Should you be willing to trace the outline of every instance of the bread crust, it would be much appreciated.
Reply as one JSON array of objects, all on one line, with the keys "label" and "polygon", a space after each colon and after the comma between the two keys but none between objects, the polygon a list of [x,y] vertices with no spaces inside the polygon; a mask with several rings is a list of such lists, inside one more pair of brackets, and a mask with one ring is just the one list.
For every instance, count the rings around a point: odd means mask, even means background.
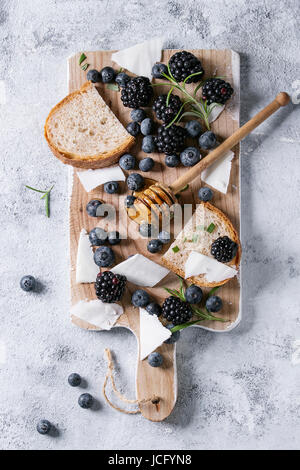
[{"label": "bread crust", "polygon": [[[231,239],[238,244],[238,250],[236,256],[230,262],[225,265],[234,266],[238,269],[240,264],[242,251],[241,245],[238,234],[236,230],[233,225],[229,219],[222,211],[211,204],[207,202],[201,202],[205,207],[213,212],[225,223]],[[226,279],[220,282],[207,282],[205,279],[205,275],[203,278],[198,276],[193,276],[188,278],[187,277],[187,281],[197,285],[201,287],[209,287],[211,288],[223,285],[233,278]],[[162,257],[161,261],[164,266],[178,275],[183,278],[185,278],[185,272],[181,269],[179,269],[176,265]]]},{"label": "bread crust", "polygon": [[54,113],[77,95],[93,87],[92,82],[87,82],[78,90],[71,93],[54,106],[51,110],[46,120],[44,128],[44,135],[50,149],[55,156],[65,164],[68,164],[78,168],[89,169],[95,169],[109,166],[117,162],[120,156],[128,151],[134,143],[135,141],[134,137],[128,134],[128,138],[120,145],[111,151],[96,155],[83,157],[77,154],[74,154],[70,152],[61,152],[51,141],[48,135],[48,124],[50,119]]}]

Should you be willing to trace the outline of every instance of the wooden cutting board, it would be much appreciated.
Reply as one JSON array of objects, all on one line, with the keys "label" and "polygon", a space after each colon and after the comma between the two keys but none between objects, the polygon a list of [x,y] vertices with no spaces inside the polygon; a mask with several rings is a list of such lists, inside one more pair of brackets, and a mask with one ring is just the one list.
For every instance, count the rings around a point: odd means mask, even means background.
[{"label": "wooden cutting board", "polygon": [[[120,207],[123,214],[118,228],[121,233],[126,233],[126,224],[128,224],[129,238],[113,248],[117,264],[132,254],[141,253],[159,264],[162,253],[153,255],[146,250],[147,241],[137,236],[138,226],[127,218],[123,208],[123,200],[126,194],[126,186],[122,183],[119,195],[105,194],[102,186],[87,194],[79,181],[77,174],[80,170],[74,169],[72,177],[72,190],[70,208],[70,246],[71,268],[71,300],[73,305],[83,299],[96,299],[93,284],[76,284],[75,277],[77,246],[81,229],[85,228],[88,232],[97,225],[114,231],[115,226],[106,226],[106,220],[100,220],[89,217],[85,210],[86,203],[93,198],[103,199],[106,203],[114,205],[118,216]],[[160,421],[168,417],[175,405],[177,396],[176,363],[175,345],[163,345],[158,349],[164,358],[164,365],[160,368],[151,368],[145,360],[141,362],[137,351],[137,363],[136,392],[138,401],[154,396],[160,397],[159,404],[146,403],[140,406],[141,414],[151,421]],[[239,126],[239,55],[232,50],[191,50],[201,61],[205,71],[205,77],[222,76],[234,86],[236,92],[234,97],[220,116],[211,126],[221,141],[231,135]],[[227,214],[235,226],[239,231],[240,219],[239,173],[239,146],[234,149],[235,155],[232,165],[230,181],[226,195],[215,190],[213,203]],[[225,306],[219,316],[230,319],[230,323],[202,322],[200,326],[218,332],[231,329],[239,320],[240,288],[237,279],[233,279],[219,290]],[[128,327],[139,338],[139,311],[130,304],[131,294],[137,287],[129,283],[129,288],[122,302],[125,312],[119,319],[116,326]],[[187,170],[185,167],[169,168],[164,165],[164,154],[151,154],[156,163],[153,171],[143,175],[169,184]],[[98,90],[109,106],[125,126],[130,120],[130,109],[123,107],[119,92],[108,89],[106,85],[100,84]],[[86,72],[82,71],[78,63],[80,52],[68,59],[69,93],[79,89],[86,80]],[[117,65],[111,62],[112,51],[85,52],[90,69],[99,69],[111,64],[117,70]],[[162,286],[178,288],[178,278],[171,272],[162,282],[154,288],[148,290],[152,298],[161,303],[167,295]],[[180,202],[197,204],[197,194],[200,184],[200,178],[193,182],[185,192],[181,193]],[[135,146],[131,149],[131,153],[139,158],[147,156],[141,150],[141,138],[138,138]],[[95,330],[100,329],[73,316],[72,320],[74,324],[82,328]],[[162,62],[166,63],[177,50],[163,50]],[[156,87],[155,94],[166,93],[166,87]],[[181,340],[185,340],[183,331]],[[195,85],[187,85],[191,88]]]}]

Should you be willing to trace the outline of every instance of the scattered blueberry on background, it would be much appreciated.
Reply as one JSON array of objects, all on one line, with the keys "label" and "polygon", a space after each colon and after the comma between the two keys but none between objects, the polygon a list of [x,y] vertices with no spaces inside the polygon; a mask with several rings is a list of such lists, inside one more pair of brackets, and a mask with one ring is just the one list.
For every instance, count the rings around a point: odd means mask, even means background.
[{"label": "scattered blueberry on background", "polygon": [[162,314],[162,310],[161,306],[158,303],[152,302],[146,306],[146,311],[151,315],[156,315],[158,317]]},{"label": "scattered blueberry on background", "polygon": [[93,69],[92,69],[87,72],[87,80],[91,81],[93,83],[97,83],[101,82],[101,75],[97,70]]},{"label": "scattered blueberry on background", "polygon": [[80,395],[78,399],[78,403],[81,408],[85,409],[89,409],[93,406],[94,402],[94,400],[93,396],[88,393],[83,393],[85,394]]},{"label": "scattered blueberry on background", "polygon": [[155,151],[155,141],[153,136],[151,135],[147,135],[143,138],[142,145],[142,151],[146,153],[154,153]]},{"label": "scattered blueberry on background", "polygon": [[110,83],[114,81],[116,75],[114,70],[112,67],[106,66],[100,72],[100,73],[102,80],[103,83]]},{"label": "scattered blueberry on background", "polygon": [[132,120],[140,123],[146,118],[146,114],[144,110],[142,109],[133,109],[130,114],[130,116]]},{"label": "scattered blueberry on background", "polygon": [[202,131],[202,127],[199,121],[194,120],[190,120],[185,124],[185,128],[189,136],[193,138],[197,138],[200,134]]},{"label": "scattered blueberry on background", "polygon": [[126,84],[130,79],[130,78],[126,73],[122,72],[121,72],[119,73],[118,73],[115,79],[115,82],[120,86],[118,87],[123,88],[127,85]]},{"label": "scattered blueberry on background", "polygon": [[201,187],[198,192],[198,196],[201,201],[206,202],[210,201],[213,197],[213,192],[210,188],[206,187]]},{"label": "scattered blueberry on background", "polygon": [[182,164],[186,167],[191,167],[195,165],[200,161],[201,157],[200,152],[197,148],[193,147],[187,147],[180,155],[180,159]]},{"label": "scattered blueberry on background", "polygon": [[175,155],[166,155],[165,158],[165,162],[166,166],[171,168],[176,167],[180,164],[180,157],[178,155],[174,154]]},{"label": "scattered blueberry on background", "polygon": [[31,275],[26,275],[22,277],[20,281],[20,285],[21,289],[25,291],[25,292],[34,291],[36,287],[36,282],[35,278]]},{"label": "scattered blueberry on background", "polygon": [[139,289],[135,291],[132,296],[132,304],[136,307],[145,307],[150,303],[150,299],[149,295],[145,290]]},{"label": "scattered blueberry on background", "polygon": [[152,352],[148,357],[148,364],[152,367],[158,367],[162,366],[163,362],[163,358],[161,354],[157,352]]},{"label": "scattered blueberry on background", "polygon": [[140,127],[141,133],[145,136],[152,134],[152,133],[154,129],[154,124],[153,120],[149,118],[146,118],[142,120]]},{"label": "scattered blueberry on background", "polygon": [[89,201],[86,206],[86,211],[89,216],[94,217],[98,217],[99,215],[98,208],[103,204],[102,201],[98,200],[99,199],[95,199],[90,201]]},{"label": "scattered blueberry on background", "polygon": [[69,375],[68,380],[69,385],[73,387],[77,387],[81,384],[82,380],[80,375],[77,373],[73,373]]},{"label": "scattered blueberry on background", "polygon": [[119,187],[119,183],[116,181],[109,181],[111,182],[106,182],[104,185],[104,191],[108,194],[114,194],[118,192]]},{"label": "scattered blueberry on background", "polygon": [[94,258],[95,264],[99,266],[100,267],[110,267],[115,261],[115,257],[114,253],[110,247],[104,246],[99,246],[94,253]]},{"label": "scattered blueberry on background", "polygon": [[140,159],[139,165],[139,169],[144,172],[147,172],[152,170],[154,166],[154,160],[150,157],[148,157],[141,160]]},{"label": "scattered blueberry on background", "polygon": [[120,243],[121,242],[120,233],[117,231],[113,231],[108,233],[108,240],[109,244],[114,245],[116,245]]},{"label": "scattered blueberry on background", "polygon": [[126,127],[127,132],[133,136],[135,137],[139,135],[140,133],[140,125],[138,122],[134,121],[131,121]]},{"label": "scattered blueberry on background", "polygon": [[120,158],[119,163],[119,165],[123,170],[128,171],[134,169],[136,164],[136,158],[130,154],[125,154]]},{"label": "scattered blueberry on background", "polygon": [[198,140],[198,141],[200,148],[207,150],[212,149],[215,147],[217,143],[217,139],[215,134],[214,133],[210,131],[207,131],[201,135]]},{"label": "scattered blueberry on background", "polygon": [[158,239],[153,239],[149,241],[147,245],[147,249],[149,252],[153,254],[161,251],[163,246],[163,243]]},{"label": "scattered blueberry on background", "polygon": [[42,435],[46,435],[49,434],[52,429],[52,424],[47,420],[43,419],[39,421],[37,425],[37,429],[38,433]]},{"label": "scattered blueberry on background", "polygon": [[143,187],[145,183],[143,176],[137,173],[132,173],[128,176],[127,181],[127,185],[130,190],[137,191],[143,188]]},{"label": "scattered blueberry on background", "polygon": [[192,285],[188,287],[185,292],[185,298],[187,302],[193,304],[197,304],[201,302],[203,295],[202,289],[198,286],[194,285]]},{"label": "scattered blueberry on background", "polygon": [[209,296],[206,302],[206,307],[209,312],[215,313],[221,310],[223,305],[222,300],[219,296]]},{"label": "scattered blueberry on background", "polygon": [[92,246],[99,246],[104,245],[107,240],[107,233],[104,229],[99,227],[96,227],[90,231],[89,234],[89,240]]},{"label": "scattered blueberry on background", "polygon": [[136,197],[132,195],[127,195],[124,201],[124,206],[128,208],[133,206],[136,199]]}]

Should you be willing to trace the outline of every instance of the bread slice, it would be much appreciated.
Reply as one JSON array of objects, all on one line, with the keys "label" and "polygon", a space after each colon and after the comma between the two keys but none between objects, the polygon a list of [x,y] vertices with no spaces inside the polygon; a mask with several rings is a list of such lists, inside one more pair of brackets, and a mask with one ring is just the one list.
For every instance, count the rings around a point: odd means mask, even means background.
[{"label": "bread slice", "polygon": [[[238,244],[238,250],[236,256],[226,265],[238,268],[241,256],[241,246],[237,232],[230,221],[224,213],[209,203],[201,203],[191,218],[167,251],[162,258],[162,262],[166,267],[184,278],[185,276],[185,264],[192,250],[213,258],[210,252],[212,242],[221,236],[227,236],[232,240]],[[189,281],[203,287],[213,287],[224,284],[230,280],[228,279],[219,282],[208,282],[205,277],[205,273],[200,275],[188,278]],[[211,234],[205,230],[212,223],[216,226]],[[180,249],[176,253],[172,250],[176,246]]]},{"label": "bread slice", "polygon": [[106,104],[95,87],[91,82],[86,82],[81,89],[70,94],[61,101],[50,111],[45,124],[45,137],[50,148],[56,157],[65,163],[81,168],[99,168],[109,166],[117,161],[119,156],[128,151],[135,140],[126,130],[114,114]]}]

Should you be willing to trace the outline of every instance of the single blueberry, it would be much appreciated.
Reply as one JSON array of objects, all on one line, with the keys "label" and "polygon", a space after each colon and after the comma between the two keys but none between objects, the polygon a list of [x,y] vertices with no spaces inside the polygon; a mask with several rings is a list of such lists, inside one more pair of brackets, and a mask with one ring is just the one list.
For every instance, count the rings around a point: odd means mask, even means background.
[{"label": "single blueberry", "polygon": [[156,315],[158,317],[160,316],[162,312],[162,308],[161,307],[158,303],[152,302],[146,306],[146,311],[151,315]]},{"label": "single blueberry", "polygon": [[135,165],[136,165],[136,161],[135,157],[130,154],[124,154],[120,159],[119,161],[119,165],[123,170],[128,171],[134,169]]},{"label": "single blueberry", "polygon": [[124,201],[124,204],[126,208],[131,207],[133,206],[136,199],[136,197],[132,195],[127,195]]},{"label": "single blueberry", "polygon": [[151,234],[153,227],[152,225],[145,222],[142,222],[139,227],[139,231],[142,236],[147,238],[151,236]]},{"label": "single blueberry", "polygon": [[191,120],[185,124],[185,128],[189,136],[193,138],[197,138],[200,134],[202,131],[202,127],[200,123],[199,122],[195,120]]},{"label": "single blueberry", "polygon": [[155,145],[154,138],[152,135],[148,135],[144,137],[142,143],[142,151],[146,153],[151,153],[155,152]]},{"label": "single blueberry", "polygon": [[94,400],[93,396],[88,393],[83,393],[85,394],[80,395],[78,401],[78,403],[81,408],[88,409],[92,407],[94,402]]},{"label": "single blueberry", "polygon": [[132,120],[137,122],[141,122],[146,118],[146,114],[144,110],[142,109],[133,109],[130,114],[130,116]]},{"label": "single blueberry", "polygon": [[128,81],[130,81],[131,78],[125,73],[123,72],[121,72],[116,75],[115,81],[119,86],[120,88],[124,88],[126,85]]},{"label": "single blueberry", "polygon": [[99,246],[104,245],[106,240],[107,240],[107,232],[103,229],[99,227],[96,227],[90,231],[89,234],[89,240],[92,246]]},{"label": "single blueberry", "polygon": [[99,216],[99,212],[98,208],[102,205],[102,201],[98,200],[92,200],[88,202],[86,206],[86,210],[89,216],[93,217],[97,217]]},{"label": "single blueberry", "polygon": [[118,192],[119,187],[119,183],[116,181],[109,181],[111,182],[106,182],[104,185],[104,191],[109,194],[114,194]]},{"label": "single blueberry", "polygon": [[219,296],[209,296],[206,302],[206,307],[209,312],[213,312],[214,313],[220,311],[223,305],[222,300]]},{"label": "single blueberry", "polygon": [[210,201],[213,197],[213,192],[210,188],[206,187],[201,187],[198,192],[198,196],[200,200],[206,202]]},{"label": "single blueberry", "polygon": [[139,289],[133,293],[132,298],[131,300],[133,305],[136,307],[145,307],[150,303],[150,299],[149,295],[145,290]]},{"label": "single blueberry", "polygon": [[140,126],[138,122],[134,121],[132,121],[127,125],[126,129],[128,133],[135,137],[139,135],[140,131]]},{"label": "single blueberry", "polygon": [[171,237],[169,232],[165,231],[161,231],[158,235],[158,239],[164,244],[168,244],[170,241]]},{"label": "single blueberry", "polygon": [[130,190],[137,191],[143,188],[145,182],[143,176],[137,173],[132,173],[128,176],[127,181],[127,185]]},{"label": "single blueberry", "polygon": [[151,171],[154,166],[154,160],[150,157],[148,157],[141,160],[140,159],[139,165],[139,169],[144,172],[146,172]]},{"label": "single blueberry", "polygon": [[189,167],[193,166],[199,162],[201,158],[201,157],[200,153],[198,149],[194,147],[188,147],[180,154],[180,158],[181,162],[185,167]]},{"label": "single blueberry", "polygon": [[153,132],[154,128],[154,124],[153,120],[149,118],[144,118],[146,119],[142,120],[140,127],[141,133],[145,136],[149,135]]},{"label": "single blueberry", "polygon": [[119,244],[121,241],[120,235],[118,231],[108,232],[108,240],[109,244],[114,245]]},{"label": "single blueberry", "polygon": [[26,275],[22,277],[20,281],[20,285],[21,289],[27,292],[32,291],[36,288],[36,282],[35,278],[31,275]]},{"label": "single blueberry", "polygon": [[148,364],[152,367],[158,367],[162,366],[163,362],[163,358],[161,354],[157,352],[153,352],[149,354],[148,359]]},{"label": "single blueberry", "polygon": [[101,267],[107,267],[111,266],[114,262],[115,261],[115,257],[114,253],[110,247],[103,246],[99,246],[101,247],[97,248],[94,254],[94,260],[95,264]]},{"label": "single blueberry", "polygon": [[[172,344],[177,342],[179,340],[180,336],[180,332],[179,330],[172,333],[172,334],[164,343],[168,344]],[[171,323],[166,326],[166,329],[167,327],[170,331],[175,325]]]},{"label": "single blueberry", "polygon": [[180,163],[180,157],[177,155],[166,155],[165,158],[165,163],[167,167],[172,167],[170,168],[177,167]]},{"label": "single blueberry", "polygon": [[152,68],[152,75],[154,78],[165,79],[165,77],[161,74],[164,73],[167,75],[168,75],[168,69],[166,65],[162,63],[156,63]]},{"label": "single blueberry", "polygon": [[39,421],[37,425],[37,430],[40,434],[45,435],[50,433],[52,426],[50,422],[47,420],[43,419]]},{"label": "single blueberry", "polygon": [[115,72],[113,68],[108,66],[106,67],[104,67],[100,72],[103,83],[109,83],[114,81],[115,77]]},{"label": "single blueberry", "polygon": [[68,378],[68,382],[70,386],[75,387],[79,386],[81,384],[81,380],[82,380],[80,375],[76,373],[71,373]]},{"label": "single blueberry", "polygon": [[97,70],[93,69],[87,72],[87,80],[91,81],[93,83],[97,83],[101,82],[101,76],[99,72]]},{"label": "single blueberry", "polygon": [[185,298],[188,303],[193,304],[197,304],[201,302],[203,295],[202,289],[199,287],[195,285],[192,285],[188,287],[185,292]]},{"label": "single blueberry", "polygon": [[153,254],[161,251],[162,249],[163,244],[162,243],[159,239],[153,239],[149,241],[147,245],[147,249],[150,253],[154,253]]},{"label": "single blueberry", "polygon": [[198,142],[200,147],[206,150],[212,149],[216,146],[217,142],[216,136],[213,132],[209,131],[207,131],[200,136]]}]

